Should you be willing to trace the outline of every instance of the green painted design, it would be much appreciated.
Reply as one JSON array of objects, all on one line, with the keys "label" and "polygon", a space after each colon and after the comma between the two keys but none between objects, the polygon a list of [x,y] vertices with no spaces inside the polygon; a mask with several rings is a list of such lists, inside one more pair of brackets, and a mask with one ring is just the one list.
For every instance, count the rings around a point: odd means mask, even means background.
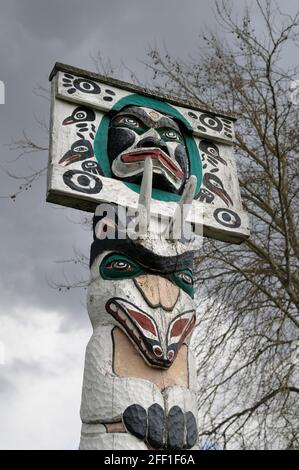
[{"label": "green painted design", "polygon": [[111,279],[109,280],[118,279],[122,279],[135,277],[143,273],[143,271],[139,264],[134,261],[130,258],[124,255],[118,254],[108,254],[102,261],[100,268],[100,273],[103,279]]},{"label": "green painted design", "polygon": [[[196,194],[199,191],[202,179],[202,165],[199,150],[192,135],[192,127],[182,114],[172,106],[165,102],[136,94],[132,94],[121,99],[114,105],[110,113],[103,116],[95,138],[94,151],[97,159],[106,177],[112,177],[110,165],[107,150],[108,132],[110,121],[112,116],[126,106],[133,105],[147,107],[171,116],[179,120],[184,126],[186,131],[184,136],[190,162],[190,174],[197,176],[197,183]],[[154,189],[152,194],[154,199],[165,201],[178,201],[181,196],[165,191]],[[125,183],[129,188],[138,193],[140,192],[140,186],[133,183]]]},{"label": "green painted design", "polygon": [[[158,133],[159,133],[162,140],[166,142],[171,142],[180,143],[184,144],[184,140],[182,135],[177,131],[174,129],[167,127],[162,127],[164,128],[160,128],[156,129]],[[172,137],[168,134],[172,133],[173,135],[173,137]]]},{"label": "green painted design", "polygon": [[[139,263],[128,256],[116,253],[109,253],[102,261],[99,268],[102,279],[111,280],[133,278],[146,274],[153,274],[158,276],[159,274],[143,268],[139,265]],[[181,289],[184,290],[192,299],[194,296],[193,277],[192,272],[189,268],[184,270],[178,271],[165,275],[165,277],[175,284]]]},{"label": "green painted design", "polygon": [[194,297],[193,275],[190,269],[186,269],[186,270],[174,272],[171,276],[173,281],[178,287],[182,289],[193,299]]},{"label": "green painted design", "polygon": [[[134,117],[131,118],[135,120],[138,124],[138,127],[134,126],[134,125],[127,122],[119,122],[115,123],[113,120],[112,125],[112,127],[128,128],[141,135],[141,134],[145,133],[148,129],[148,127],[146,126],[134,116]],[[129,113],[128,116],[130,116]]]}]

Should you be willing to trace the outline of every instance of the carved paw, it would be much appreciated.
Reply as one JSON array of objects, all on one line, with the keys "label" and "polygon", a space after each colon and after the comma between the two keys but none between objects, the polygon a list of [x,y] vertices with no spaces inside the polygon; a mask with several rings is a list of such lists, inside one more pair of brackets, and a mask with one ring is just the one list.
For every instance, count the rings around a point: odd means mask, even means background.
[{"label": "carved paw", "polygon": [[173,406],[166,415],[163,408],[158,404],[154,404],[149,407],[147,411],[141,406],[137,404],[133,404],[126,409],[123,415],[123,422],[128,432],[148,443],[152,448],[159,449],[165,448],[168,449],[190,449],[196,444],[197,438],[197,426],[195,418],[191,411],[184,413],[179,406]]}]

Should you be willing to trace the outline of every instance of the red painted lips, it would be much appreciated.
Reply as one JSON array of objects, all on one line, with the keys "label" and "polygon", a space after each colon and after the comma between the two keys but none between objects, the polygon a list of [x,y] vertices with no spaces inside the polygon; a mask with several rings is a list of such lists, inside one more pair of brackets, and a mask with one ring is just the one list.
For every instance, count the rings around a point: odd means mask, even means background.
[{"label": "red painted lips", "polygon": [[151,149],[147,150],[141,149],[143,150],[139,152],[137,151],[121,155],[121,160],[125,163],[129,164],[132,163],[144,161],[146,158],[150,158],[153,160],[158,160],[165,167],[175,176],[178,178],[183,178],[183,172],[173,160],[165,153],[159,149]]}]

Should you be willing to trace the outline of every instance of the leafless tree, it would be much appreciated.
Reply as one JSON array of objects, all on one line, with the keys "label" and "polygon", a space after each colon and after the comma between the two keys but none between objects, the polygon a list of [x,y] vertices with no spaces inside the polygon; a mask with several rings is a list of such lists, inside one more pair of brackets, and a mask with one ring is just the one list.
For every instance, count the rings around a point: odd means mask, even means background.
[{"label": "leafless tree", "polygon": [[166,51],[150,50],[148,63],[158,90],[163,90],[188,100],[195,105],[217,109],[234,114],[237,118],[236,152],[243,203],[251,218],[251,238],[239,246],[206,240],[204,249],[197,261],[197,277],[200,318],[195,341],[198,361],[200,426],[200,432],[203,439],[225,448],[282,449],[299,449],[299,411],[298,407],[299,379],[298,363],[299,325],[299,236],[298,232],[299,182],[299,133],[298,126],[299,108],[296,104],[298,69],[293,65],[299,55],[294,55],[291,68],[285,57],[298,43],[299,14],[292,16],[284,14],[271,0],[254,2],[263,23],[262,30],[256,31],[250,10],[246,9],[241,19],[234,21],[232,5],[225,1],[214,3],[220,34],[210,32],[202,37],[197,57],[186,61],[172,56]]}]

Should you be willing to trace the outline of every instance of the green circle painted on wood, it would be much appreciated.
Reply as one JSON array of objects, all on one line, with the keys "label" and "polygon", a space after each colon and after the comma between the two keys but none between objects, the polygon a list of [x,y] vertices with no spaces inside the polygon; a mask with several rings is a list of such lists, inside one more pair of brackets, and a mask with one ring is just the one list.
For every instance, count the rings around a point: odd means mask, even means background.
[{"label": "green circle painted on wood", "polygon": [[[184,136],[190,163],[190,174],[197,176],[197,184],[196,193],[200,192],[199,191],[202,179],[202,166],[199,149],[198,148],[192,134],[192,126],[180,112],[169,104],[155,99],[136,94],[132,94],[121,99],[115,104],[109,113],[103,116],[95,137],[94,148],[95,155],[103,171],[105,177],[113,178],[107,151],[108,137],[108,132],[112,112],[118,112],[126,106],[133,105],[151,108],[175,118],[183,125],[185,129]],[[162,201],[178,201],[181,196],[169,192],[157,189],[153,189],[152,194],[153,198]],[[140,185],[132,183],[125,182],[126,186],[138,193],[140,192]]]}]

